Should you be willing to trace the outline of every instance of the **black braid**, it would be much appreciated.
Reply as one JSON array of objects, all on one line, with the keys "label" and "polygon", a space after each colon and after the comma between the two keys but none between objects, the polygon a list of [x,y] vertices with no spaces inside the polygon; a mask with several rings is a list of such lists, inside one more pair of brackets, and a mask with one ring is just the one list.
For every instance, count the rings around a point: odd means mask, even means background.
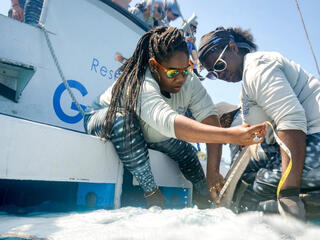
[{"label": "black braid", "polygon": [[[107,140],[110,136],[110,132],[117,113],[121,108],[124,109],[123,115],[124,119],[124,134],[126,134],[126,119],[129,118],[130,125],[129,132],[132,130],[132,125],[138,101],[137,101],[143,85],[145,73],[149,65],[148,62],[150,58],[155,58],[160,63],[171,58],[175,51],[184,51],[188,56],[188,49],[184,37],[178,29],[173,27],[158,27],[152,29],[142,36],[138,42],[135,50],[133,54],[123,65],[120,69],[122,72],[112,90],[112,97],[105,121],[105,132],[104,136]],[[153,76],[158,82],[160,79],[160,75],[155,71],[151,70]]]}]

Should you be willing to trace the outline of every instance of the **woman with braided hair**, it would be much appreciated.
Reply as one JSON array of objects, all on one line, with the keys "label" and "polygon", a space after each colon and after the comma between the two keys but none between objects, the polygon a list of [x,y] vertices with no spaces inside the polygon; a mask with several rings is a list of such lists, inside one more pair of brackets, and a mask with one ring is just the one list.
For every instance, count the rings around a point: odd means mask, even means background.
[{"label": "woman with braided hair", "polygon": [[[227,28],[220,27],[202,37],[199,50],[200,60],[203,65],[208,71],[207,77],[211,79],[217,78],[229,82],[238,82],[242,80],[242,89],[240,98],[243,123],[254,124],[268,121],[272,122],[280,140],[286,145],[291,153],[292,168],[284,183],[279,184],[282,175],[286,176],[285,172],[290,162],[290,159],[285,148],[280,148],[267,132],[266,142],[261,144],[265,154],[259,162],[253,161],[247,168],[245,175],[255,195],[260,197],[260,201],[278,198],[279,211],[303,219],[304,217],[304,205],[299,197],[300,189],[305,190],[320,188],[320,81],[307,72],[297,64],[276,52],[255,52],[257,47],[253,42],[253,37],[250,33],[239,28]],[[276,194],[278,185],[280,192]]]},{"label": "woman with braided hair", "polygon": [[[164,207],[165,200],[155,182],[150,166],[148,154],[148,148],[163,152],[178,163],[180,169],[186,178],[192,182],[194,193],[193,200],[200,208],[209,207],[210,196],[207,187],[205,176],[197,156],[197,150],[189,142],[207,142],[209,169],[219,168],[221,152],[221,143],[229,142],[244,145],[254,144],[252,137],[256,131],[264,130],[265,125],[261,124],[256,126],[243,125],[235,128],[226,129],[220,128],[214,104],[199,80],[192,72],[188,56],[188,49],[184,37],[178,29],[173,27],[158,27],[151,30],[141,37],[132,56],[121,67],[122,73],[115,83],[99,97],[94,106],[94,110],[88,113],[85,118],[85,127],[88,133],[108,139],[112,142],[123,164],[137,180],[144,192],[148,207],[155,205]],[[219,174],[212,175],[208,172],[210,178],[209,188],[214,184],[223,184],[223,177]],[[195,121],[183,116],[187,109],[190,109]],[[265,134],[259,133],[262,141]]]}]

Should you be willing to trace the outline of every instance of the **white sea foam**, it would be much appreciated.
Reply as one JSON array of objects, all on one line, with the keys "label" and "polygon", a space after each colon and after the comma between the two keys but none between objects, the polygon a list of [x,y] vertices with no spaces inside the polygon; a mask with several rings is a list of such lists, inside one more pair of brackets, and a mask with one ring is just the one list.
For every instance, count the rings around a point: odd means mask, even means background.
[{"label": "white sea foam", "polygon": [[53,214],[42,214],[19,217],[4,214],[0,216],[0,234],[16,233],[57,240],[82,239],[88,240],[93,239],[197,239],[243,239],[247,240],[252,239],[256,240],[263,239],[269,240],[278,239],[319,239],[320,233],[320,227],[309,223],[304,223],[291,219],[285,219],[279,216],[271,215],[267,216],[258,212],[254,212],[237,215],[225,208],[202,210],[195,208],[190,208],[179,210],[161,210],[158,208],[147,209],[129,207],[116,210],[100,210],[83,213]]}]

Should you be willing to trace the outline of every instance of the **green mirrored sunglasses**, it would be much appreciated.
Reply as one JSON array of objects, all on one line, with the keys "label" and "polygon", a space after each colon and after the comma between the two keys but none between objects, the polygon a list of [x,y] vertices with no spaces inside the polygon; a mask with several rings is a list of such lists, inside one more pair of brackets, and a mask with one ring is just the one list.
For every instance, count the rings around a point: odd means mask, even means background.
[{"label": "green mirrored sunglasses", "polygon": [[166,68],[160,64],[153,58],[150,59],[157,65],[155,66],[157,66],[163,70],[166,74],[168,78],[173,78],[181,74],[185,77],[189,75],[192,71],[193,70],[193,66],[190,60],[189,62],[189,66],[185,67],[186,68],[168,69]]}]

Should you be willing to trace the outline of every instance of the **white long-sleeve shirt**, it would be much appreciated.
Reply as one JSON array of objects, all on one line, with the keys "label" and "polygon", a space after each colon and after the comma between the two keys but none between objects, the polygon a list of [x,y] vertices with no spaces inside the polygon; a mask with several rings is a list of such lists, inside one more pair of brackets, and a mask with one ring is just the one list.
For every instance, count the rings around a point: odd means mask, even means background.
[{"label": "white long-sleeve shirt", "polygon": [[300,130],[308,134],[312,134],[320,131],[320,81],[308,73],[297,64],[289,60],[278,53],[274,52],[254,52],[246,55],[244,61],[243,79],[242,84],[241,99],[242,115],[244,122],[251,124],[262,122],[266,120],[272,120],[276,126],[276,130]]},{"label": "white long-sleeve shirt", "polygon": [[[138,102],[138,109],[135,111],[140,118],[140,122],[145,140],[148,142],[158,142],[166,140],[170,138],[176,138],[175,134],[174,125],[175,118],[180,114],[184,115],[188,108],[190,109],[194,118],[199,122],[212,115],[217,115],[216,108],[207,92],[199,80],[194,74],[190,74],[179,92],[174,94],[170,94],[170,99],[161,94],[159,85],[152,76],[150,70],[147,69],[143,86],[138,100],[141,101],[141,113],[140,110],[140,105]],[[112,86],[101,95],[99,100],[99,104],[105,106],[109,106],[112,95]]]}]

